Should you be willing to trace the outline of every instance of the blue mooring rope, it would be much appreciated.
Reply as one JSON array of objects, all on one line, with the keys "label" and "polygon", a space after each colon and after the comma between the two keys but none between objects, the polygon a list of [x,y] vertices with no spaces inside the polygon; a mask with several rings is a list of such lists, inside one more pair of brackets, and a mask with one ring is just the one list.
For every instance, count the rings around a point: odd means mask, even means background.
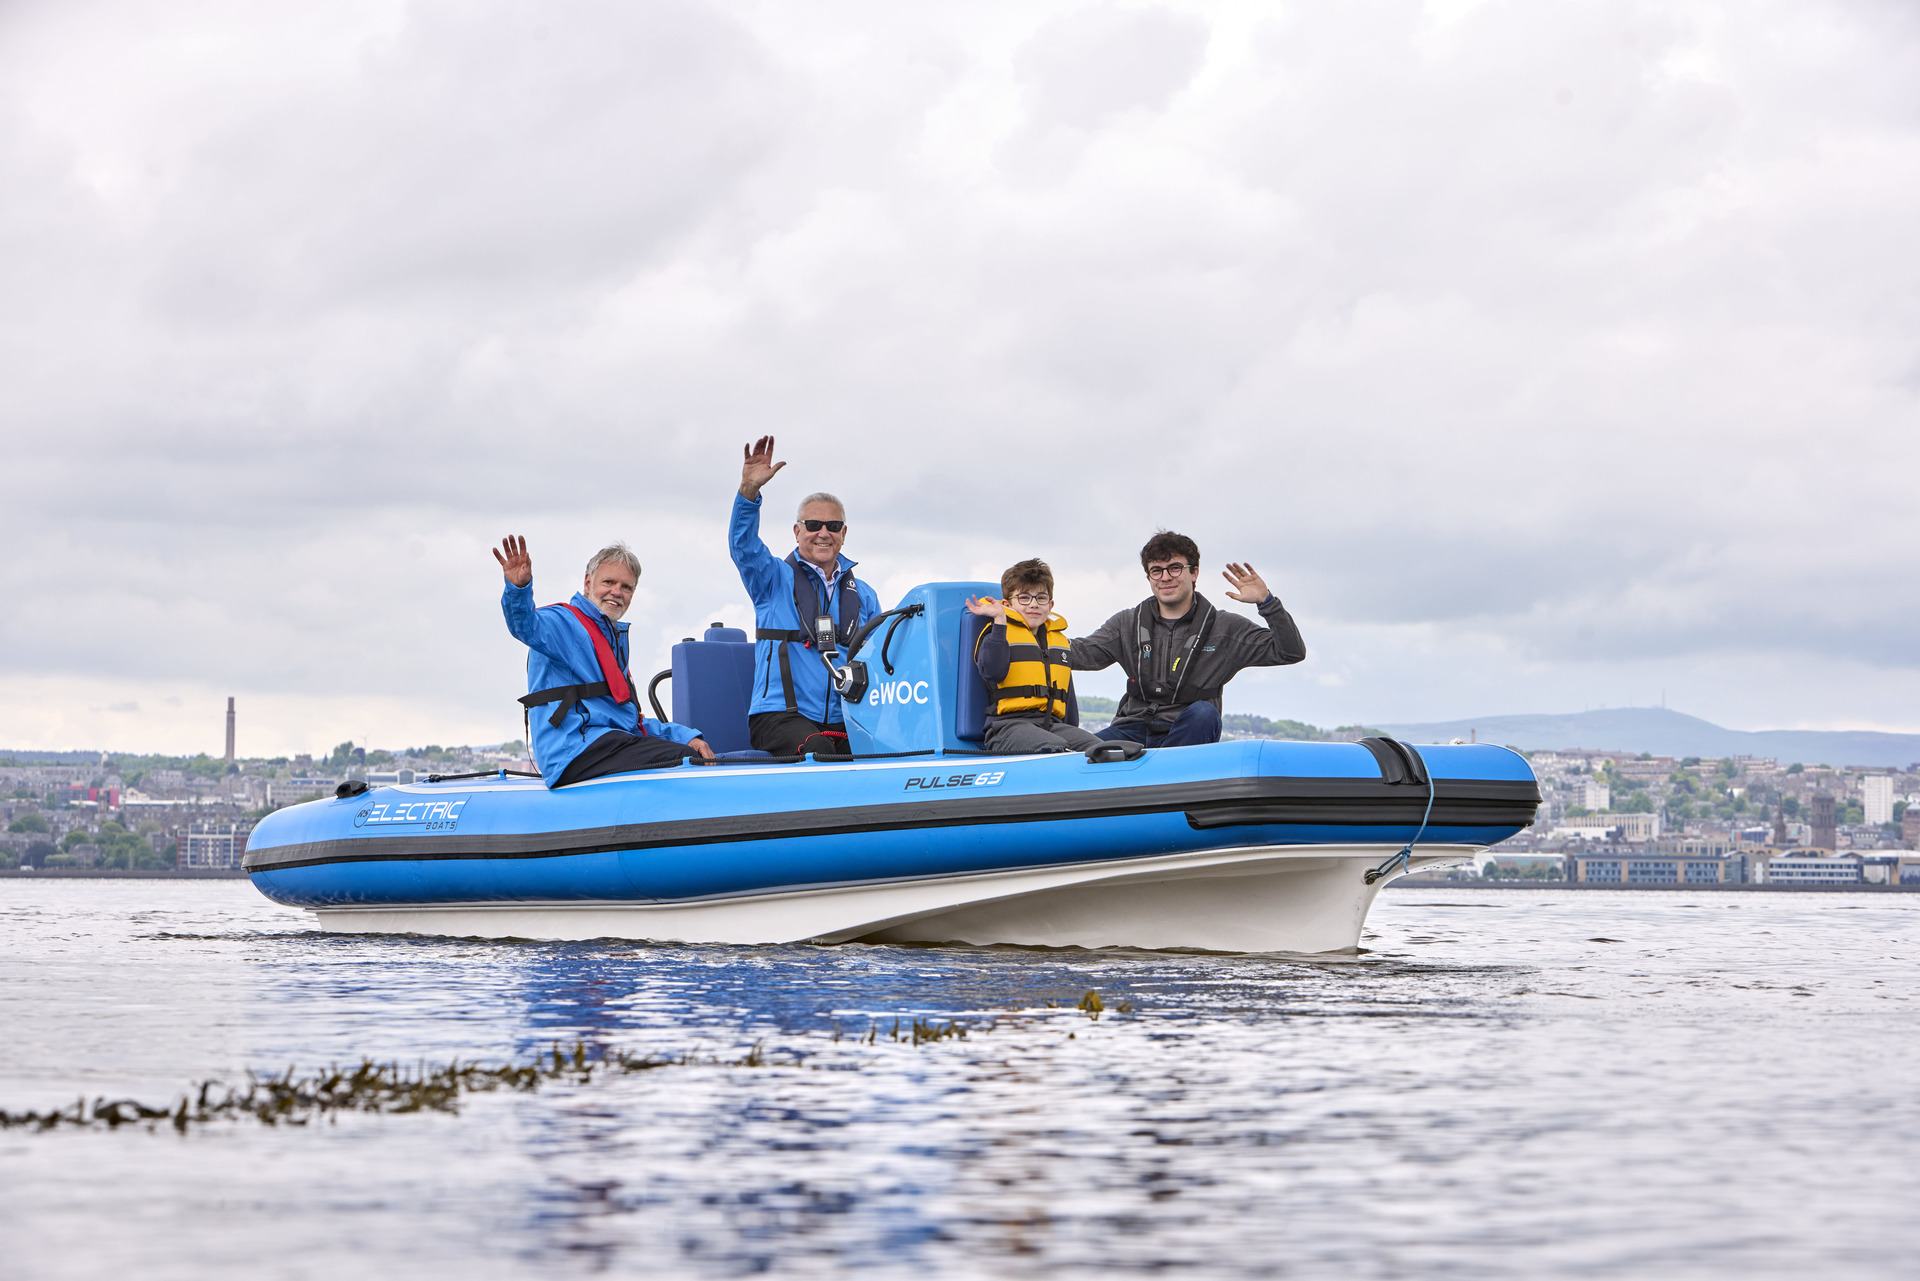
[{"label": "blue mooring rope", "polygon": [[1414,835],[1400,850],[1377,866],[1364,874],[1364,882],[1370,886],[1390,875],[1397,869],[1410,871],[1411,855],[1415,844],[1426,829],[1434,803],[1436,785],[1430,767],[1427,780],[1428,794],[1426,807],[1420,824]]}]

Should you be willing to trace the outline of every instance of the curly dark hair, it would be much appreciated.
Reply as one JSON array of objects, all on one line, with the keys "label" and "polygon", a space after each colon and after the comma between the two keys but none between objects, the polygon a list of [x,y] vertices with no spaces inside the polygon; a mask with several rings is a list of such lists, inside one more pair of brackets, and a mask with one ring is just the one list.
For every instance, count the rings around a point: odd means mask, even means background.
[{"label": "curly dark hair", "polygon": [[1176,558],[1186,561],[1195,571],[1199,568],[1200,554],[1196,542],[1182,534],[1161,529],[1141,548],[1140,557],[1143,569],[1156,560],[1161,561]]},{"label": "curly dark hair", "polygon": [[1042,560],[1036,558],[1018,562],[1003,572],[1001,579],[1002,597],[1011,598],[1019,588],[1042,588],[1050,597],[1054,586],[1054,579],[1049,566]]}]

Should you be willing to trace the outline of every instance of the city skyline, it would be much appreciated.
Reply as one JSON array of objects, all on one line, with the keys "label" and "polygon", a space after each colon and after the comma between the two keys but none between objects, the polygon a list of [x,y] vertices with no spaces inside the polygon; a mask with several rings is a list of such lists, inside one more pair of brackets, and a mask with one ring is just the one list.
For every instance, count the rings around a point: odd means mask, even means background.
[{"label": "city skyline", "polygon": [[[232,766],[237,762],[325,756],[345,744],[366,752],[402,755],[429,745],[372,738],[348,738],[329,745],[310,745],[288,750],[249,752],[238,750],[240,731],[236,697],[225,699],[223,748],[219,751],[190,746],[183,750],[162,750],[134,744],[69,744],[53,747],[0,743],[0,758],[9,755],[203,757]],[[1502,742],[1524,753],[1570,751],[1596,753],[1690,754],[1688,750],[1648,742],[1629,746],[1601,735],[1590,742],[1560,740],[1529,742],[1506,731],[1517,718],[1489,716],[1477,727],[1474,717],[1447,724],[1390,728],[1392,733],[1410,742],[1477,741]],[[1299,736],[1341,739],[1382,731],[1374,726],[1313,726],[1298,721],[1273,723],[1259,714],[1231,711],[1229,733],[1285,738]],[[1878,761],[1871,755],[1828,752],[1773,752],[1782,762],[1864,770],[1901,769],[1920,761],[1920,735],[1915,735],[1910,754],[1895,750]],[[1770,731],[1732,730],[1690,717],[1682,717],[1706,730],[1729,732],[1758,740],[1754,744],[1720,745],[1691,749],[1691,754],[1710,759],[1767,755],[1764,742]],[[1083,710],[1101,725],[1116,700],[1095,695],[1083,701]],[[523,738],[467,743],[447,741],[443,747],[461,750],[488,750]],[[1815,732],[1839,745],[1853,737],[1846,731]],[[1266,721],[1267,730],[1234,729],[1234,717],[1256,724]],[[1578,721],[1578,716],[1548,716],[1530,718],[1547,722]],[[1650,708],[1591,709],[1632,714],[1656,711]]]}]

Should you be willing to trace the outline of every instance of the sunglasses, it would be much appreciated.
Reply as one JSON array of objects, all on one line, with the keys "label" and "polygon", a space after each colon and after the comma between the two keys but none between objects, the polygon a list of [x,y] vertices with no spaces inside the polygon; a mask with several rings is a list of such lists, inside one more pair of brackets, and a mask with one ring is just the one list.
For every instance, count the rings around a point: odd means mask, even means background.
[{"label": "sunglasses", "polygon": [[807,532],[818,532],[823,528],[832,533],[841,533],[845,527],[845,522],[841,520],[806,519],[798,522]]}]

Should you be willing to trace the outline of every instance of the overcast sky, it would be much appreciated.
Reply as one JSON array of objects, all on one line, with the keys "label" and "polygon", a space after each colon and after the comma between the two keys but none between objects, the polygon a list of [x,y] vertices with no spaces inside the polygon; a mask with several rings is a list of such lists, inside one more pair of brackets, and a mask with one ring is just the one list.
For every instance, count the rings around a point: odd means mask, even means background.
[{"label": "overcast sky", "polygon": [[1236,679],[1228,707],[1332,725],[1665,702],[1732,727],[1920,727],[1920,7],[1904,0],[1052,4],[750,3],[127,3],[0,4],[0,747],[219,752],[226,695],[239,697],[242,754],[518,738],[524,653],[503,629],[490,545],[510,530],[529,537],[541,599],[565,599],[593,546],[624,536],[646,566],[632,614],[641,671],[709,620],[750,621],[724,535],[743,440],[774,431],[789,466],[769,489],[769,542],[784,551],[793,500],[829,488],[849,502],[851,553],[888,603],[919,580],[984,577],[1027,555],[1049,559],[1075,632],[1145,596],[1136,549],[1159,526],[1193,535],[1215,600],[1221,561],[1250,559],[1300,621],[1309,661]]}]

